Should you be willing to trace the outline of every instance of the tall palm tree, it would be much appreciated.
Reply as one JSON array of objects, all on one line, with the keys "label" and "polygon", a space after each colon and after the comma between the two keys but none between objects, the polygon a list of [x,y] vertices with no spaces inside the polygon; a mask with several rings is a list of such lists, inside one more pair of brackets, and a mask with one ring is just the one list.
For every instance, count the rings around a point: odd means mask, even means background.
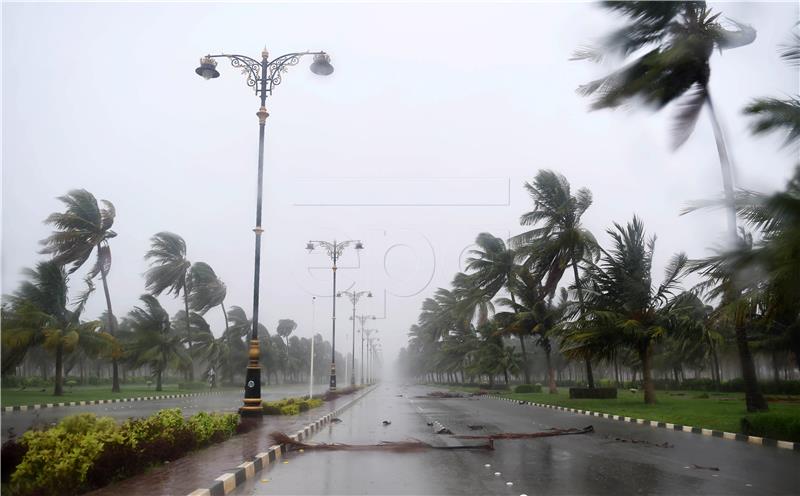
[{"label": "tall palm tree", "polygon": [[658,109],[676,101],[678,106],[674,131],[674,147],[678,148],[687,141],[693,131],[701,110],[707,108],[714,133],[720,161],[725,197],[728,203],[728,232],[733,241],[736,237],[736,219],[733,207],[733,176],[729,157],[721,127],[716,116],[709,85],[711,71],[710,58],[715,48],[721,51],[751,44],[756,39],[756,32],[752,27],[730,20],[736,29],[726,30],[719,21],[720,13],[712,14],[703,1],[652,2],[648,1],[605,1],[604,6],[629,18],[629,23],[607,37],[600,49],[582,49],[576,52],[574,59],[602,60],[605,55],[635,56],[631,62],[608,75],[579,87],[578,92],[584,96],[596,95],[592,109],[615,108],[633,101],[641,101]]},{"label": "tall palm tree", "polygon": [[[514,249],[507,247],[503,240],[485,232],[478,235],[475,242],[478,248],[470,250],[466,266],[474,285],[489,299],[494,298],[504,287],[509,294],[512,307],[516,304],[516,295],[517,273],[521,268],[516,261],[518,254]],[[522,368],[526,384],[530,384],[530,376],[525,345],[525,333],[517,334],[522,352]]]},{"label": "tall palm tree", "polygon": [[191,358],[187,355],[183,345],[183,340],[171,324],[169,315],[154,296],[146,294],[139,297],[145,306],[135,308],[130,312],[128,318],[135,335],[130,351],[137,365],[148,364],[156,377],[156,391],[163,391],[162,382],[164,374],[170,366],[178,366],[191,364]]},{"label": "tall palm tree", "polygon": [[289,337],[294,331],[297,327],[296,322],[291,319],[280,319],[276,328],[276,333],[283,338],[286,343],[287,349],[288,351],[289,341]]},{"label": "tall palm tree", "polygon": [[224,303],[225,298],[227,294],[227,289],[225,284],[216,274],[209,264],[203,262],[195,262],[190,269],[190,276],[189,307],[194,311],[203,315],[213,307],[220,306],[225,320],[226,332],[229,326],[228,318]]},{"label": "tall palm tree", "polygon": [[[189,314],[190,273],[191,263],[186,257],[186,245],[184,239],[179,235],[169,232],[160,232],[151,237],[151,249],[145,254],[145,259],[150,261],[150,267],[145,274],[147,292],[154,296],[161,295],[164,291],[177,297],[183,295],[185,312]],[[189,380],[194,381],[193,352],[193,340],[189,322],[187,319],[185,323],[186,339],[189,350]]]},{"label": "tall palm tree", "polygon": [[[674,131],[674,147],[679,147],[688,140],[704,106],[708,111],[715,138],[721,169],[723,187],[728,216],[728,233],[733,247],[738,244],[732,167],[721,126],[717,118],[709,86],[711,70],[710,58],[715,48],[721,51],[748,45],[756,39],[756,32],[752,27],[732,21],[735,29],[725,29],[719,21],[719,13],[713,15],[702,1],[661,2],[639,1],[605,1],[604,6],[629,18],[629,23],[607,37],[601,50],[587,49],[577,51],[575,58],[598,60],[609,54],[628,56],[634,54],[635,58],[622,68],[602,78],[579,87],[579,94],[596,96],[592,109],[614,108],[627,103],[640,101],[659,109],[674,101],[678,106]],[[757,383],[745,377],[745,388],[753,398],[760,394]],[[739,331],[746,334],[741,338],[737,338],[737,347],[748,347],[746,328]],[[749,349],[739,349],[740,358],[751,357]],[[735,294],[727,294],[724,298],[729,301],[737,299]],[[743,370],[753,367],[752,363],[742,363]]]},{"label": "tall palm tree", "polygon": [[[48,237],[40,242],[46,247],[40,253],[53,254],[53,260],[60,265],[70,266],[68,273],[71,274],[81,267],[96,251],[96,259],[87,277],[90,281],[100,274],[106,299],[107,328],[110,335],[115,336],[115,324],[107,278],[112,262],[109,241],[117,235],[111,228],[115,219],[115,209],[113,203],[101,199],[102,209],[94,196],[85,189],[71,190],[64,196],[58,198],[66,207],[64,212],[54,212],[44,222],[55,226],[56,230]],[[120,392],[117,358],[112,355],[112,392]]]},{"label": "tall palm tree", "polygon": [[[563,275],[568,267],[572,266],[581,315],[584,311],[583,290],[578,271],[578,264],[587,259],[591,260],[596,258],[598,252],[597,243],[591,232],[582,226],[581,217],[592,204],[592,194],[587,188],[581,188],[573,196],[568,180],[562,175],[550,170],[540,170],[531,184],[526,182],[525,187],[534,203],[534,210],[521,215],[520,224],[534,228],[511,238],[511,242],[526,259],[525,264],[535,274],[546,274],[543,285],[545,294],[552,298]],[[594,388],[594,382],[590,356],[585,356],[587,380],[590,388]]]},{"label": "tall palm tree", "polygon": [[55,353],[55,374],[54,395],[59,396],[63,395],[63,375],[65,354],[73,352],[82,340],[86,349],[99,351],[110,343],[110,336],[106,337],[96,331],[99,326],[98,321],[82,322],[80,318],[89,296],[94,288],[90,283],[88,289],[79,296],[73,310],[68,309],[68,275],[62,266],[51,260],[38,263],[35,269],[27,269],[23,272],[28,276],[29,280],[22,283],[19,288],[9,299],[9,316],[4,320],[3,339],[4,347],[27,350],[39,345]]},{"label": "tall palm tree", "polygon": [[623,343],[637,352],[642,365],[645,404],[656,403],[655,390],[652,375],[653,344],[667,333],[672,325],[672,304],[678,284],[687,263],[685,254],[676,254],[667,266],[664,278],[658,286],[653,285],[651,270],[656,237],[646,238],[643,222],[635,216],[625,227],[615,223],[614,228],[607,231],[612,240],[613,248],[609,251],[604,251],[598,264],[587,264],[586,268],[589,284],[586,301],[586,318],[573,323],[574,332],[568,335],[571,341],[579,343],[583,341],[598,342],[595,337],[615,333]]}]

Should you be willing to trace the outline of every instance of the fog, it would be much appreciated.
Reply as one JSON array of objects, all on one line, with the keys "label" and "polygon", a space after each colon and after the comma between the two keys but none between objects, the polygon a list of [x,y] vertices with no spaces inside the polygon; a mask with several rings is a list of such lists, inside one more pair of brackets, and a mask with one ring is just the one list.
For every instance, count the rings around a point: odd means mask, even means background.
[{"label": "fog", "polygon": [[[51,232],[41,221],[62,206],[56,197],[79,187],[115,204],[117,211],[109,284],[116,314],[126,314],[144,291],[145,253],[154,232],[173,231],[186,239],[189,260],[208,262],[228,286],[227,306],[240,305],[251,316],[258,101],[238,70],[220,60],[218,80],[205,81],[193,72],[205,53],[240,53],[257,58],[265,45],[273,56],[293,51],[324,50],[331,54],[335,74],[324,79],[309,72],[306,59],[288,72],[269,100],[265,160],[261,320],[272,333],[279,318],[296,319],[298,336],[311,336],[312,327],[330,341],[331,269],[324,252],[306,253],[307,240],[361,239],[366,247],[362,252],[346,251],[339,272],[339,289],[371,290],[375,298],[360,301],[357,314],[374,314],[387,360],[396,356],[424,298],[451,281],[476,235],[484,230],[504,238],[522,231],[517,219],[532,206],[521,186],[541,168],[555,169],[594,194],[594,203],[585,216],[585,224],[605,244],[605,228],[641,215],[649,233],[657,233],[656,272],[678,250],[698,258],[723,240],[726,219],[719,210],[678,216],[688,201],[720,195],[721,177],[711,127],[704,112],[690,141],[675,153],[670,148],[671,111],[588,112],[589,101],[574,93],[577,86],[601,75],[609,68],[568,59],[575,48],[605,34],[616,23],[610,14],[589,3],[461,4],[274,3],[263,4],[3,3],[2,294],[12,293],[22,278],[21,270],[41,259],[38,242]],[[779,3],[710,3],[713,9],[756,28],[759,36],[752,45],[712,56],[711,87],[735,163],[738,187],[770,192],[785,185],[798,151],[781,149],[779,137],[752,138],[740,109],[754,97],[798,94],[798,73],[780,61],[775,47],[787,40],[798,15],[797,2]],[[350,302],[338,300],[337,349],[349,350]],[[100,290],[90,300],[86,315],[96,317],[106,308]],[[222,330],[222,314],[214,308],[207,316],[218,336]],[[182,304],[164,295],[159,299],[173,314]],[[76,293],[82,284],[80,271],[71,278]],[[317,295],[316,316],[312,319],[312,295]]]}]

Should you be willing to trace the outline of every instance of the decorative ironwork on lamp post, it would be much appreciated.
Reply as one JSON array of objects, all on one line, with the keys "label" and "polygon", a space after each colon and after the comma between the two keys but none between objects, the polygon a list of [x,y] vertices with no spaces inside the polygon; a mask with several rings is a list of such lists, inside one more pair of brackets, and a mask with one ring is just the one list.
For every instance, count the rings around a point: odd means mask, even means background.
[{"label": "decorative ironwork on lamp post", "polygon": [[260,100],[260,108],[256,114],[259,120],[258,166],[257,186],[256,224],[253,230],[255,234],[255,253],[252,330],[248,354],[248,361],[245,384],[244,406],[238,411],[243,415],[262,415],[261,398],[261,368],[259,362],[259,350],[258,331],[260,266],[262,225],[263,157],[266,119],[269,115],[265,105],[267,97],[271,95],[275,87],[282,82],[282,76],[290,66],[296,65],[303,56],[313,56],[313,61],[309,69],[316,74],[326,76],[331,74],[334,70],[326,53],[321,51],[313,52],[309,51],[285,54],[270,60],[268,51],[263,49],[260,61],[247,56],[235,54],[210,54],[200,58],[200,66],[194,71],[207,80],[219,77],[216,59],[223,58],[229,59],[233,67],[241,69],[246,78],[247,85],[253,89]]},{"label": "decorative ironwork on lamp post", "polygon": [[332,262],[333,282],[332,301],[333,299],[332,314],[332,351],[331,368],[329,388],[331,391],[335,391],[337,386],[336,381],[335,354],[336,350],[335,344],[336,316],[336,282],[337,262],[346,248],[353,243],[356,250],[361,250],[364,248],[363,243],[359,240],[350,240],[338,242],[335,240],[331,242],[316,240],[312,240],[307,243],[306,248],[310,254],[316,247],[316,245],[323,247]]},{"label": "decorative ironwork on lamp post", "polygon": [[[339,297],[346,295],[350,300],[353,307],[353,312],[351,318],[350,318],[353,322],[352,350],[350,386],[355,386],[355,368],[354,364],[355,356],[355,344],[356,322],[356,306],[361,297],[366,296],[372,299],[372,295],[371,291],[362,291],[358,292],[352,291],[342,291],[335,296]],[[362,329],[363,327],[363,321],[362,323]],[[362,358],[363,360],[363,353]]]}]

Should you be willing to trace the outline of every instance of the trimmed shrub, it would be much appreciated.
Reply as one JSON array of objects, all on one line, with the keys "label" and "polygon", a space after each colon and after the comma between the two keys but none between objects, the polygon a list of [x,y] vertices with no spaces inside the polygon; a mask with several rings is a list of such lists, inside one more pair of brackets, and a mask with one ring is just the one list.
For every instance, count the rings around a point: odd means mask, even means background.
[{"label": "trimmed shrub", "polygon": [[783,413],[771,412],[763,413],[748,415],[741,419],[741,429],[743,434],[778,440],[800,442],[800,416]]},{"label": "trimmed shrub", "polygon": [[569,395],[570,399],[617,399],[617,388],[569,388]]},{"label": "trimmed shrub", "polygon": [[516,393],[541,393],[542,389],[542,386],[538,384],[537,385],[525,384],[515,386],[514,391]]},{"label": "trimmed shrub", "polygon": [[281,400],[262,403],[262,410],[264,415],[297,415],[301,412],[304,412],[317,407],[323,404],[322,400],[318,398],[286,398]]}]

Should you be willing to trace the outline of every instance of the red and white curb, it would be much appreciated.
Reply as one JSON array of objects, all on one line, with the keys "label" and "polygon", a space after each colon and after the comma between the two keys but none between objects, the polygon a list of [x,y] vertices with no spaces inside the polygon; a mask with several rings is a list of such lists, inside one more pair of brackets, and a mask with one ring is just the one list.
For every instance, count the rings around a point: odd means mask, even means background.
[{"label": "red and white curb", "polygon": [[[187,496],[222,496],[226,495],[253,477],[268,466],[280,460],[286,451],[286,445],[273,445],[265,452],[257,454],[254,459],[240,464],[234,472],[225,473],[215,479],[214,484],[208,488],[198,488]],[[336,417],[374,389],[373,386],[341,407],[330,412],[316,421],[305,426],[289,437],[297,441],[306,440],[330,423],[332,419]]]},{"label": "red and white curb", "polygon": [[715,437],[732,440],[742,441],[757,445],[775,447],[797,451],[800,451],[800,443],[795,442],[775,440],[767,438],[727,432],[684,425],[636,418],[592,411],[538,403],[493,395],[487,395],[491,398],[514,403],[528,405],[574,413],[633,423],[671,430],[701,434],[705,436]]},{"label": "red and white curb", "polygon": [[26,411],[57,407],[78,406],[84,406],[105,404],[144,401],[170,399],[182,398],[209,395],[216,395],[223,394],[223,392],[203,392],[199,393],[189,393],[153,396],[120,398],[95,400],[52,403],[28,405],[7,406],[2,408],[2,412]]}]

